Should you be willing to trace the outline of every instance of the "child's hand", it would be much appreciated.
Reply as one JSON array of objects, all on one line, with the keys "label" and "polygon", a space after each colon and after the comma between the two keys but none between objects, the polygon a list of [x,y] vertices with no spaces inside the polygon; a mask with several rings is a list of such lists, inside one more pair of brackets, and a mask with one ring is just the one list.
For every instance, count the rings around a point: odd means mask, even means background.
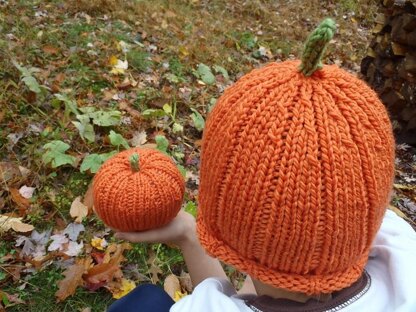
[{"label": "child's hand", "polygon": [[206,278],[210,277],[227,278],[219,261],[207,255],[205,251],[199,242],[196,233],[196,223],[194,217],[188,213],[181,210],[175,218],[167,225],[161,228],[140,232],[120,232],[116,231],[115,237],[133,242],[168,243],[172,243],[180,247],[189,271],[194,287]]},{"label": "child's hand", "polygon": [[146,231],[142,232],[120,232],[116,231],[115,237],[119,239],[127,240],[131,242],[168,243],[172,243],[177,245],[181,247],[183,243],[196,240],[196,225],[194,217],[190,214],[182,210],[181,210],[175,218],[168,224],[164,227]]}]

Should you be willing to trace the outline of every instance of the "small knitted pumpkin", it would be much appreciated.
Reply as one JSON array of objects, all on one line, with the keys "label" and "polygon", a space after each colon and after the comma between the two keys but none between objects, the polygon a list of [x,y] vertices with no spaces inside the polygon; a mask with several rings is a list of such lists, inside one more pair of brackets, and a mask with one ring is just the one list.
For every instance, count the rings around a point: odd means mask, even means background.
[{"label": "small knitted pumpkin", "polygon": [[94,178],[93,185],[94,208],[98,215],[107,226],[123,231],[143,231],[164,226],[176,216],[180,209],[184,193],[184,180],[180,172],[170,158],[157,150],[149,149],[134,148],[117,154],[104,163]]}]

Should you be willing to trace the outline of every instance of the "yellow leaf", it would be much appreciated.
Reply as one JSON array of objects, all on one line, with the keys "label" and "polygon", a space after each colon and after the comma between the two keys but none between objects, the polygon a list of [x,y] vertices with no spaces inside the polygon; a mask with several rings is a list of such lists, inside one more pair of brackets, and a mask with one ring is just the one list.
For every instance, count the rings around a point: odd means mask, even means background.
[{"label": "yellow leaf", "polygon": [[82,219],[88,215],[88,207],[81,202],[81,196],[77,197],[71,204],[70,213],[71,217],[75,218],[75,222],[80,223],[82,222]]},{"label": "yellow leaf", "polygon": [[189,55],[189,53],[188,49],[184,46],[180,46],[178,50],[182,57],[185,57]]},{"label": "yellow leaf", "polygon": [[187,295],[187,293],[186,292],[182,292],[178,290],[178,291],[175,292],[173,300],[176,302],[178,301]]},{"label": "yellow leaf", "polygon": [[109,63],[111,66],[115,66],[117,63],[118,62],[118,58],[115,56],[113,54],[110,58]]},{"label": "yellow leaf", "polygon": [[119,299],[127,294],[136,287],[136,285],[133,281],[123,278],[121,282],[121,288],[119,289],[112,289],[113,298],[115,299]]},{"label": "yellow leaf", "polygon": [[393,184],[394,188],[399,189],[407,190],[411,190],[416,189],[416,185],[411,186],[409,185],[397,184]]},{"label": "yellow leaf", "polygon": [[123,61],[119,59],[115,58],[115,61],[112,56],[110,59],[110,63],[111,63],[113,67],[110,72],[112,74],[124,74],[125,71],[128,67],[128,62],[127,60]]},{"label": "yellow leaf", "polygon": [[108,244],[106,240],[102,238],[94,237],[91,241],[91,246],[99,250],[104,250],[105,248]]},{"label": "yellow leaf", "polygon": [[401,210],[394,206],[390,205],[389,204],[388,209],[394,212],[400,217],[404,219],[408,218],[406,216]]}]

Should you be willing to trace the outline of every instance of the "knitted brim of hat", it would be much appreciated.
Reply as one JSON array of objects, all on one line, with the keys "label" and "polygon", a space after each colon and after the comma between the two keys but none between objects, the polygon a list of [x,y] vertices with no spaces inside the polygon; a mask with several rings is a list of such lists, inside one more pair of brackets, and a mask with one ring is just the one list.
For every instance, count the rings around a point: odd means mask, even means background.
[{"label": "knitted brim of hat", "polygon": [[197,230],[199,238],[201,244],[210,255],[221,260],[227,264],[232,265],[239,270],[262,282],[275,287],[297,292],[301,292],[309,295],[330,293],[347,287],[353,284],[362,274],[365,266],[368,260],[369,248],[355,264],[349,267],[344,271],[339,271],[324,275],[303,275],[280,272],[266,267],[255,261],[241,257],[238,252],[210,233],[203,220],[199,217],[197,221]]}]

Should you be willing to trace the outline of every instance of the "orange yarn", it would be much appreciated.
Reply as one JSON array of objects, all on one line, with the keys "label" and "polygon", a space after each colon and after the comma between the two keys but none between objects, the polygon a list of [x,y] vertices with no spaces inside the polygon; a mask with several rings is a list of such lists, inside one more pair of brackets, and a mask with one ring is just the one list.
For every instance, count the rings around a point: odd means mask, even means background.
[{"label": "orange yarn", "polygon": [[[94,178],[93,183],[94,207],[96,212],[106,225],[122,231],[142,231],[159,227],[167,224],[176,216],[180,209],[185,189],[183,177],[170,158],[157,150],[134,148],[117,154],[104,163]],[[130,164],[130,157],[135,153],[139,154],[138,172],[134,171]]]},{"label": "orange yarn", "polygon": [[209,253],[266,283],[277,287],[309,294],[328,293],[347,287],[359,278],[367,261],[370,247],[384,215],[394,175],[394,141],[391,124],[385,108],[374,93],[365,83],[336,66],[325,66],[308,78],[298,71],[299,61],[287,61],[282,63],[273,63],[247,74],[225,92],[208,118],[202,144],[198,225],[200,241]]}]

